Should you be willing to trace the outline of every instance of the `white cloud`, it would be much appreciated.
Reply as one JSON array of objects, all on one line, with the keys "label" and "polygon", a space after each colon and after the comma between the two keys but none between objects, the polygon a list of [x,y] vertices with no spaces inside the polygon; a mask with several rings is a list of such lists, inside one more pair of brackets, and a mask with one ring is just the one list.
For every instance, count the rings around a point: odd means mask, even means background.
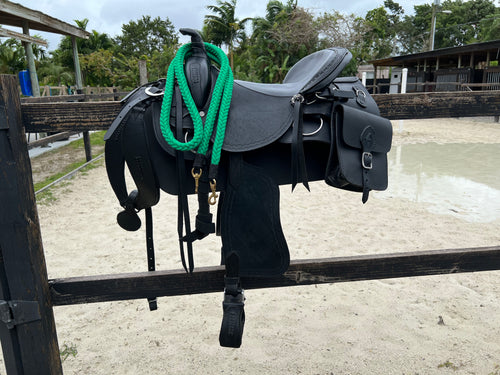
[{"label": "white cloud", "polygon": [[[122,24],[139,19],[144,15],[158,16],[164,19],[168,17],[177,29],[185,27],[201,29],[204,17],[208,13],[206,6],[212,4],[216,4],[216,0],[184,0],[180,1],[164,0],[144,0],[140,2],[129,0],[39,0],[35,3],[31,0],[15,0],[22,5],[47,14],[73,25],[75,19],[81,20],[85,18],[89,18],[88,31],[95,30],[101,33],[105,33],[112,37],[120,34]],[[368,10],[383,5],[383,0],[360,0],[347,2],[343,0],[299,0],[298,5],[316,12],[331,11],[336,10],[346,13],[354,13],[364,17]],[[236,16],[241,19],[247,17],[264,16],[268,0],[237,0]],[[32,33],[40,34],[49,41],[49,50],[56,50],[61,37],[55,34],[32,31]],[[414,4],[429,3],[433,0],[403,0],[398,2],[404,7],[406,12],[412,14]],[[288,0],[282,0],[283,4]]]}]

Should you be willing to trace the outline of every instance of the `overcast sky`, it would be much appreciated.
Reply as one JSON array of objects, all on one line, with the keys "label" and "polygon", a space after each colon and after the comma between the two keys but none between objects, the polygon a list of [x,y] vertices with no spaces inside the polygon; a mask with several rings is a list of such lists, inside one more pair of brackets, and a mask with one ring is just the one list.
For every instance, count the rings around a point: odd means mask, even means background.
[{"label": "overcast sky", "polygon": [[[216,4],[216,0],[145,0],[141,1],[131,0],[12,0],[27,7],[44,13],[73,25],[75,20],[89,19],[87,31],[95,30],[101,33],[105,33],[112,37],[121,34],[121,26],[131,21],[140,19],[143,15],[158,16],[163,19],[168,17],[177,29],[185,27],[201,29],[204,17],[208,12],[205,6]],[[364,17],[367,11],[383,4],[383,0],[298,0],[298,5],[318,13],[336,10],[345,13],[353,13]],[[237,0],[236,17],[242,19],[246,17],[264,16],[268,0]],[[406,14],[412,14],[414,5],[418,5],[426,3],[430,3],[434,0],[399,0],[398,3],[403,6]],[[61,37],[55,34],[32,31],[32,34],[36,33],[49,41],[49,51],[57,48]],[[285,4],[286,0],[281,0]]]}]

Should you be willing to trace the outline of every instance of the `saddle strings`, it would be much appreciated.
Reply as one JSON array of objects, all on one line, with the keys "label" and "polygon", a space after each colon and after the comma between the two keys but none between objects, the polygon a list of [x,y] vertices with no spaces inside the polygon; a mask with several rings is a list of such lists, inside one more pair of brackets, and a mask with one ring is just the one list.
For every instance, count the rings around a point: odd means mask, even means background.
[{"label": "saddle strings", "polygon": [[[209,201],[211,205],[216,203],[215,194],[216,187],[217,167],[220,161],[220,157],[225,135],[228,114],[232,96],[233,83],[234,79],[227,56],[220,48],[204,42],[209,58],[221,66],[213,92],[204,125],[200,114],[192,97],[184,71],[184,61],[191,49],[191,43],[187,43],[180,48],[168,69],[164,96],[160,116],[160,125],[163,136],[168,144],[173,148],[180,151],[194,151],[206,158],[208,151],[211,137],[213,132],[216,118],[218,119],[213,147],[212,146],[211,164],[209,172],[209,177],[212,194]],[[177,140],[170,127],[170,115],[175,83],[176,79],[179,86],[182,97],[192,119],[194,126],[193,138],[188,143]],[[201,169],[195,172],[193,167],[193,175],[196,183],[202,174]]]}]

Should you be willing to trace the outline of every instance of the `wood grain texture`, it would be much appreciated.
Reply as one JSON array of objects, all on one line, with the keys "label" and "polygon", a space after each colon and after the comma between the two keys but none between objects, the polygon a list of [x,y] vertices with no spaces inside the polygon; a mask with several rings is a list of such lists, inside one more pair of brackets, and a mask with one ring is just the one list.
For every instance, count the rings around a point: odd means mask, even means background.
[{"label": "wood grain texture", "polygon": [[32,301],[37,303],[41,319],[20,324],[9,330],[0,323],[0,333],[6,366],[8,374],[61,374],[62,371],[53,312],[50,297],[38,215],[35,200],[30,162],[27,149],[26,138],[21,119],[18,83],[14,76],[0,75],[0,151],[0,299],[8,301]]},{"label": "wood grain texture", "polygon": [[[292,261],[288,270],[281,276],[265,278],[242,278],[242,284],[245,289],[271,288],[354,281],[445,274],[496,270],[500,269],[500,246],[489,247],[427,251],[404,253],[345,257]],[[224,267],[205,267],[197,269],[193,274],[188,274],[181,270],[160,271],[57,279],[49,281],[53,305],[64,305],[166,296],[220,292],[224,290]]]},{"label": "wood grain texture", "polygon": [[[392,120],[399,119],[443,118],[454,117],[493,116],[500,114],[500,91],[479,91],[475,92],[451,92],[431,93],[385,94],[373,95],[382,116]],[[122,106],[119,102],[67,102],[65,103],[25,103],[21,106],[24,126],[27,132],[38,132],[107,130]]]}]

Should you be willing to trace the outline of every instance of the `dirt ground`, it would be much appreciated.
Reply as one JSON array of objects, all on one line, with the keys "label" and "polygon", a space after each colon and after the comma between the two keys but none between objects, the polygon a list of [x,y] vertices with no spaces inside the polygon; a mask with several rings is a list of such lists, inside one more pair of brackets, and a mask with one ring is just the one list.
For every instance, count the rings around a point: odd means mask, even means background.
[{"label": "dirt ground", "polygon": [[[33,182],[35,184],[43,181],[46,179],[63,171],[65,167],[75,163],[85,161],[85,151],[83,147],[74,147],[71,145],[67,145],[56,149],[51,150],[31,159]],[[104,151],[104,146],[100,145],[92,145],[92,156],[95,157]]]}]

